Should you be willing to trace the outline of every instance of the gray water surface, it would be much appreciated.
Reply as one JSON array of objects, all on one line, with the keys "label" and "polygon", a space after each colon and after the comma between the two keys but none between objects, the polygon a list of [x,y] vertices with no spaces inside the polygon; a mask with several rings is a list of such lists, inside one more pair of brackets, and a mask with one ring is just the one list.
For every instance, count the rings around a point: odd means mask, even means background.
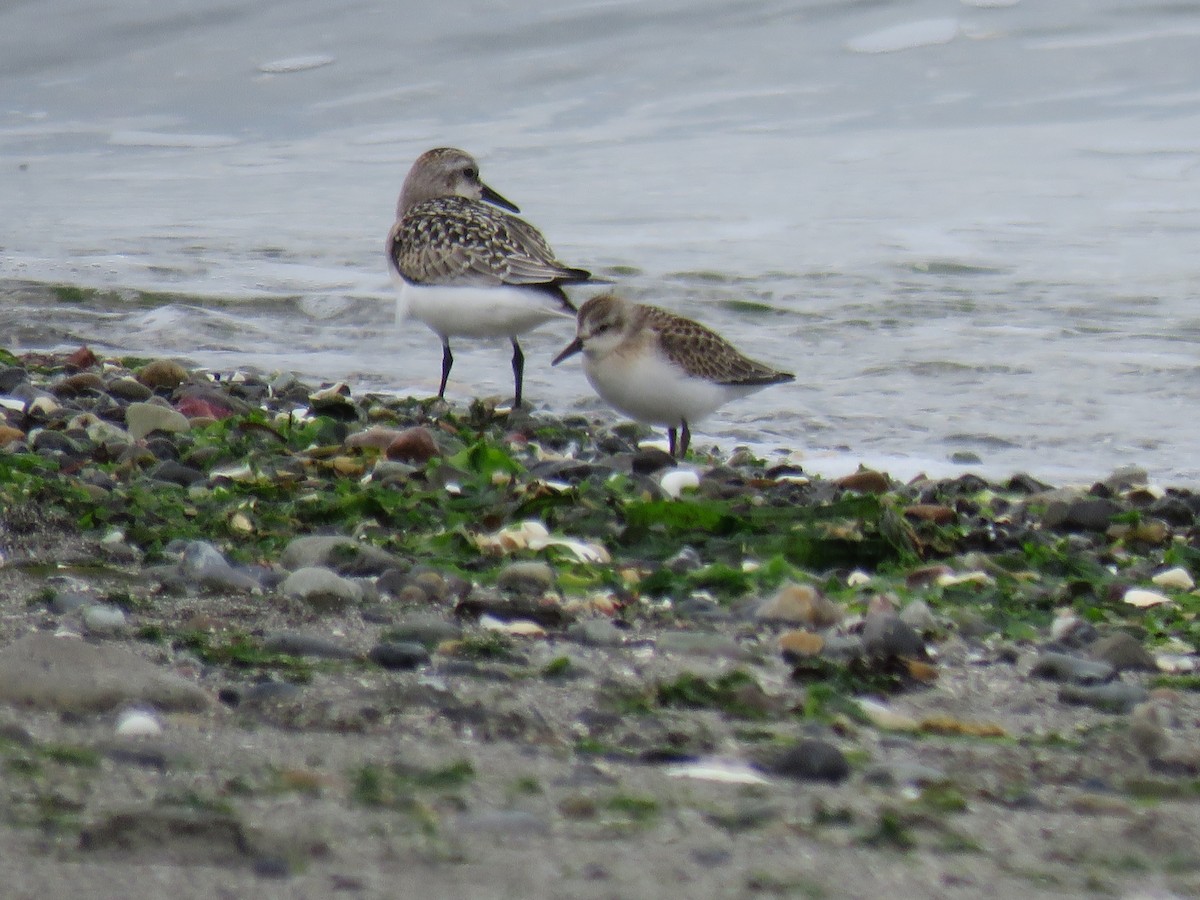
[{"label": "gray water surface", "polygon": [[[479,156],[487,182],[520,205],[567,262],[616,275],[621,291],[705,321],[754,357],[796,372],[798,380],[731,405],[695,428],[698,443],[794,448],[809,469],[841,472],[868,461],[898,473],[1026,470],[1050,479],[1092,479],[1123,463],[1144,465],[1158,481],[1200,483],[1199,365],[1200,175],[1200,6],[1012,0],[851,2],[531,2],[420,3],[214,0],[42,0],[0,6],[0,281],[60,283],[130,292],[69,304],[44,291],[18,291],[0,312],[0,344],[19,349],[90,345],[119,352],[178,355],[220,369],[251,365],[351,381],[361,389],[433,393],[440,369],[438,339],[420,324],[397,323],[381,248],[400,184],[413,158],[430,146],[457,145]],[[605,412],[575,362],[553,370],[547,362],[572,335],[566,322],[546,326],[526,340],[528,397],[554,412]],[[458,399],[512,390],[506,346],[458,342],[450,394]],[[165,296],[134,302],[133,290]],[[982,462],[951,464],[963,452]]]}]

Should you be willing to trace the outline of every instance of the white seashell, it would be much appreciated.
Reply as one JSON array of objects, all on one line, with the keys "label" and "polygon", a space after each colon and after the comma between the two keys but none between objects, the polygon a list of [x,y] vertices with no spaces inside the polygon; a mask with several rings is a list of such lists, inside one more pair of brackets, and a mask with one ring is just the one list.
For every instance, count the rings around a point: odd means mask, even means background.
[{"label": "white seashell", "polygon": [[150,736],[162,734],[164,727],[156,715],[149,711],[141,709],[129,709],[120,714],[116,728],[116,734],[123,736]]},{"label": "white seashell", "polygon": [[668,766],[666,770],[669,776],[690,778],[720,783],[765,785],[770,782],[740,759],[707,758]]},{"label": "white seashell", "polygon": [[866,715],[870,722],[880,728],[897,731],[917,731],[921,726],[916,719],[897,712],[884,704],[868,698],[856,698],[855,701],[862,712]]},{"label": "white seashell", "polygon": [[1129,589],[1123,596],[1123,602],[1139,608],[1147,608],[1159,605],[1174,603],[1172,599],[1158,592],[1141,589]]},{"label": "white seashell", "polygon": [[475,536],[476,544],[481,550],[507,552],[526,548],[537,551],[550,546],[562,547],[570,552],[581,561],[601,564],[610,562],[611,558],[606,548],[601,545],[565,537],[552,536],[541,522],[534,520],[527,520],[517,525],[509,526],[490,535]]},{"label": "white seashell", "polygon": [[846,582],[848,587],[856,587],[866,585],[871,582],[871,576],[867,573],[860,570],[855,570],[848,575]]},{"label": "white seashell", "polygon": [[483,614],[479,621],[480,626],[486,630],[519,637],[544,637],[546,632],[541,626],[534,622],[527,620],[516,620],[508,621],[502,620],[489,614]]},{"label": "white seashell", "polygon": [[678,499],[685,489],[696,488],[701,481],[696,471],[688,469],[675,469],[663,475],[659,483],[664,493],[672,499]]},{"label": "white seashell", "polygon": [[981,571],[963,573],[946,573],[939,576],[936,580],[936,584],[943,587],[974,583],[982,585],[989,585],[993,583],[991,576]]},{"label": "white seashell", "polygon": [[1200,661],[1193,655],[1170,653],[1160,653],[1155,655],[1156,665],[1160,671],[1170,674],[1187,674],[1195,672],[1200,668]]},{"label": "white seashell", "polygon": [[1181,567],[1175,567],[1156,574],[1151,580],[1155,584],[1164,588],[1172,588],[1182,590],[1192,590],[1196,584],[1188,571]]}]

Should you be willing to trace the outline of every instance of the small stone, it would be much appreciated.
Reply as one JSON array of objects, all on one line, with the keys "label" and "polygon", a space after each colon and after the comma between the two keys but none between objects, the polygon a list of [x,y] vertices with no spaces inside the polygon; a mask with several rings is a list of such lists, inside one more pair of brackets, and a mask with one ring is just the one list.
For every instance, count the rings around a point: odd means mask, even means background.
[{"label": "small stone", "polygon": [[154,390],[162,389],[173,390],[188,379],[188,371],[181,365],[173,361],[160,359],[148,363],[136,372],[137,381]]},{"label": "small stone", "polygon": [[692,546],[685,546],[673,556],[664,561],[663,567],[677,575],[682,575],[702,568],[704,563],[698,552]]},{"label": "small stone", "polygon": [[1192,590],[1195,586],[1195,582],[1188,571],[1181,567],[1174,567],[1157,574],[1150,580],[1159,587],[1188,591]]},{"label": "small stone", "polygon": [[844,611],[841,606],[825,597],[814,586],[792,583],[787,583],[781,587],[777,593],[759,605],[754,613],[755,618],[763,621],[791,623],[817,629],[829,628],[841,621]]},{"label": "small stone", "polygon": [[263,639],[263,647],[264,651],[300,657],[312,657],[330,659],[351,659],[355,657],[354,651],[333,640],[327,638],[288,631],[268,632]]},{"label": "small stone", "polygon": [[49,601],[49,608],[56,614],[67,614],[96,602],[96,597],[87,591],[68,587],[61,590],[57,590]]},{"label": "small stone", "polygon": [[800,780],[838,782],[845,780],[850,775],[850,766],[842,752],[834,745],[822,739],[804,738],[766,762],[765,768],[774,774]]},{"label": "small stone", "polygon": [[1135,670],[1144,671],[1157,671],[1158,667],[1155,658],[1136,638],[1125,632],[1115,632],[1094,642],[1089,649],[1089,653],[1092,658],[1109,664],[1119,671]]},{"label": "small stone", "polygon": [[442,454],[429,430],[421,426],[416,426],[400,432],[386,448],[386,455],[389,460],[394,461],[416,463],[422,463]]},{"label": "small stone", "polygon": [[1078,685],[1100,684],[1112,681],[1116,676],[1116,670],[1110,663],[1085,659],[1067,654],[1051,651],[1043,651],[1036,659],[1029,673],[1031,677],[1067,682]]},{"label": "small stone", "polygon": [[851,490],[861,493],[881,494],[887,492],[891,487],[889,477],[885,474],[867,469],[866,468],[834,480],[836,485],[846,490]]},{"label": "small stone", "polygon": [[936,617],[926,602],[920,598],[908,603],[899,613],[900,619],[919,633],[928,634],[937,630],[938,624]]},{"label": "small stone", "polygon": [[82,622],[87,633],[98,636],[114,636],[122,632],[126,626],[126,617],[124,612],[118,607],[96,604],[84,608],[81,617]]},{"label": "small stone", "polygon": [[327,567],[341,575],[360,576],[382,575],[400,562],[397,557],[373,545],[344,536],[334,535],[308,535],[294,538],[284,550],[281,559],[282,568],[293,570],[309,567]]},{"label": "small stone", "polygon": [[98,364],[99,359],[93,351],[84,344],[66,357],[64,361],[67,368],[75,371],[91,368]]},{"label": "small stone", "polygon": [[662,469],[676,466],[678,461],[668,453],[658,448],[645,448],[637,451],[633,456],[631,462],[632,471],[636,474],[650,475]]},{"label": "small stone", "polygon": [[149,402],[135,402],[126,407],[126,429],[133,440],[141,440],[155,431],[174,433],[187,432],[191,426],[187,418],[173,409]]},{"label": "small stone", "polygon": [[351,449],[372,448],[383,451],[399,437],[402,432],[397,429],[374,426],[348,436],[344,442],[344,446]]},{"label": "small stone", "polygon": [[417,668],[430,662],[431,656],[425,646],[419,643],[404,641],[391,641],[378,644],[369,651],[368,658],[385,669],[394,670],[408,670]]},{"label": "small stone", "polygon": [[540,595],[553,589],[555,580],[554,570],[546,563],[538,561],[522,561],[509,564],[497,576],[496,583],[498,588],[515,594]]},{"label": "small stone", "polygon": [[624,633],[614,625],[612,621],[606,618],[591,618],[572,623],[567,630],[567,636],[578,643],[590,646],[610,647],[621,645],[624,641]]},{"label": "small stone", "polygon": [[161,481],[179,485],[185,487],[204,481],[206,476],[198,470],[173,460],[166,460],[149,471],[149,477]]},{"label": "small stone", "polygon": [[0,448],[6,447],[25,438],[25,433],[19,429],[4,424],[0,424]]},{"label": "small stone", "polygon": [[1126,713],[1149,698],[1149,693],[1141,686],[1118,681],[1103,684],[1066,684],[1059,689],[1058,698],[1060,702],[1076,705],[1085,705],[1110,713]]},{"label": "small stone", "polygon": [[316,610],[333,612],[342,610],[361,601],[363,593],[361,586],[340,576],[328,569],[320,567],[304,567],[293,572],[284,580],[279,590],[286,596],[302,600]]},{"label": "small stone", "polygon": [[130,402],[143,402],[154,396],[153,390],[130,376],[123,376],[113,379],[107,386],[107,390],[110,395],[116,398]]},{"label": "small stone", "polygon": [[179,564],[179,571],[185,580],[200,587],[215,590],[227,590],[253,592],[261,590],[261,585],[255,578],[244,572],[234,568],[214,546],[204,541],[189,541],[184,547]]},{"label": "small stone", "polygon": [[1123,511],[1123,507],[1114,501],[1100,497],[1082,497],[1071,500],[1055,499],[1046,506],[1042,519],[1045,527],[1097,532],[1103,532],[1110,526],[1112,517]]},{"label": "small stone", "polygon": [[825,647],[825,639],[821,635],[804,630],[793,630],[780,634],[778,645],[785,660],[794,662],[802,659],[819,655]]},{"label": "small stone", "polygon": [[123,737],[131,737],[154,736],[162,734],[164,729],[161,721],[153,711],[140,708],[132,708],[124,710],[119,716],[116,727],[116,733]]},{"label": "small stone", "polygon": [[863,621],[862,642],[866,655],[879,659],[893,659],[897,658],[920,659],[927,655],[923,639],[914,628],[902,620],[899,615],[889,612],[869,612]]},{"label": "small stone", "polygon": [[904,509],[904,515],[912,520],[930,522],[937,525],[944,525],[955,521],[958,516],[956,510],[949,506],[934,504],[914,504]]}]

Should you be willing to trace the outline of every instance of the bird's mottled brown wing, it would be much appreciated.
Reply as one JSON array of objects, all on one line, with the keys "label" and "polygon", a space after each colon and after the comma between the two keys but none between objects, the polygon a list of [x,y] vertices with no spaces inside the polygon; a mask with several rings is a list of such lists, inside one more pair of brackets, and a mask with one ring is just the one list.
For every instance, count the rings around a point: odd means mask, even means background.
[{"label": "bird's mottled brown wing", "polygon": [[658,334],[661,347],[669,359],[691,375],[726,385],[765,385],[794,380],[794,375],[773,369],[746,357],[717,333],[697,322],[656,307],[645,306],[645,324]]},{"label": "bird's mottled brown wing", "polygon": [[498,209],[462,197],[444,197],[420,203],[408,211],[393,230],[390,252],[396,268],[404,279],[416,284],[470,286],[562,285],[589,281],[589,271],[567,266],[557,260],[543,236],[529,224]]}]

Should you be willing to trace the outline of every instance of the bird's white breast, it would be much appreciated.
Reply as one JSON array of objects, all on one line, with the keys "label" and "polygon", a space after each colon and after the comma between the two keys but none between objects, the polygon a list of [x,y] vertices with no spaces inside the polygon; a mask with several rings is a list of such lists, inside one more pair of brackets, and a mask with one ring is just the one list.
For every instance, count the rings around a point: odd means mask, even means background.
[{"label": "bird's white breast", "polygon": [[489,337],[515,337],[551,319],[573,317],[549,294],[538,290],[505,286],[487,287],[418,285],[402,282],[397,309],[397,318],[411,318],[422,322],[440,336]]},{"label": "bird's white breast", "polygon": [[605,401],[626,415],[645,423],[676,427],[684,419],[690,423],[700,420],[728,401],[752,392],[758,386],[735,386],[723,385],[688,375],[655,350],[652,344],[644,344],[632,352],[612,352],[599,357],[584,353],[584,372],[592,386]]}]

